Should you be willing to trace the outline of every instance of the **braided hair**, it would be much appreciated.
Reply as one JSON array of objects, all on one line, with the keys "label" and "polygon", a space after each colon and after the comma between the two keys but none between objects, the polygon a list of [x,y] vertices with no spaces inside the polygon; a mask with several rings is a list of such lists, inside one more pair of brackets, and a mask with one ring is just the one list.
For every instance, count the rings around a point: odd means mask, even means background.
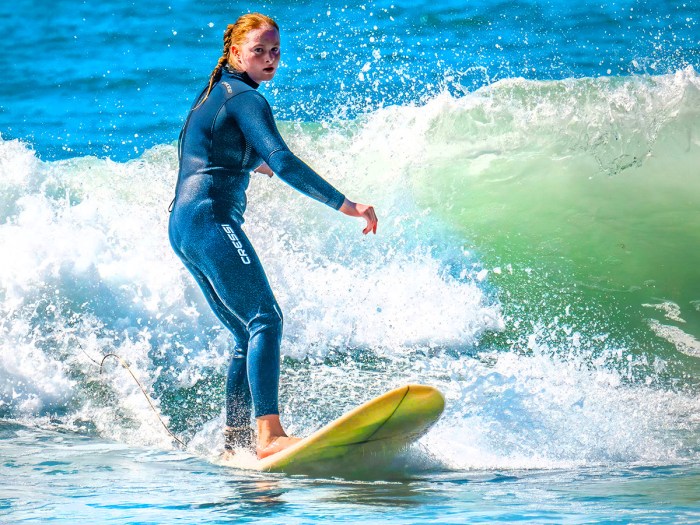
[{"label": "braided hair", "polygon": [[209,78],[209,82],[208,87],[204,96],[194,109],[196,109],[203,104],[208,97],[214,85],[221,77],[223,68],[227,63],[239,71],[242,65],[234,58],[230,56],[230,50],[233,45],[241,46],[245,42],[247,35],[250,31],[266,27],[273,27],[279,32],[279,26],[273,19],[265,15],[258,13],[249,13],[238,18],[234,24],[229,24],[224,32],[223,41],[223,52]]}]

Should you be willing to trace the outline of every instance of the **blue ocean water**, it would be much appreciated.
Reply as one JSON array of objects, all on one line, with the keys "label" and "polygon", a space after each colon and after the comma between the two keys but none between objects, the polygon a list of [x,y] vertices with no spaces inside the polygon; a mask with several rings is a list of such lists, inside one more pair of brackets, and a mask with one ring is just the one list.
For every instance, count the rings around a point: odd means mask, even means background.
[{"label": "blue ocean water", "polygon": [[[700,166],[700,4],[691,1],[580,3],[558,1],[303,3],[150,2],[58,2],[49,10],[30,0],[0,4],[6,48],[0,60],[0,320],[0,522],[78,521],[144,523],[249,521],[286,522],[692,523],[700,521]],[[220,466],[224,374],[231,342],[167,244],[167,212],[177,171],[176,139],[189,107],[218,58],[225,25],[250,9],[273,15],[282,27],[283,65],[273,82],[262,88],[292,149],[351,197],[375,204],[381,221],[377,237],[362,238],[359,224],[309,202],[275,179],[253,178],[245,224],[285,314],[282,372],[282,417],[291,432],[304,436],[344,411],[392,387],[412,381],[436,385],[447,397],[446,416],[418,445],[367,480],[322,480],[254,474]],[[97,362],[110,351],[121,355],[142,382],[171,430],[188,443],[186,449],[175,447],[129,374],[112,359],[101,374]]]},{"label": "blue ocean water", "polygon": [[348,4],[277,2],[268,4],[188,1],[154,2],[144,5],[126,1],[100,3],[60,2],[49,11],[38,9],[32,0],[19,0],[0,7],[7,42],[12,42],[12,51],[1,54],[0,63],[6,80],[0,88],[0,129],[4,138],[28,139],[44,159],[93,155],[121,160],[138,157],[147,148],[173,141],[194,96],[219,58],[222,30],[240,13],[256,9],[274,14],[283,28],[283,67],[266,91],[280,118],[315,122],[358,115],[386,106],[422,103],[444,91],[459,95],[503,79],[520,78],[544,80],[671,73],[698,64],[698,5],[690,1],[663,1],[582,2],[574,5],[564,1],[472,2],[374,2]]}]

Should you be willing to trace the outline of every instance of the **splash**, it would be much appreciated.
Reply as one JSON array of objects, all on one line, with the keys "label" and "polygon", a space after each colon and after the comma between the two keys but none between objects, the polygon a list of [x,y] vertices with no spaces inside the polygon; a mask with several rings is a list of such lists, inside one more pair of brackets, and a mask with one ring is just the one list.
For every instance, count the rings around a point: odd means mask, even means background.
[{"label": "splash", "polygon": [[[674,296],[678,282],[692,282],[697,254],[673,249],[697,234],[693,204],[698,183],[687,167],[699,159],[696,129],[697,74],[690,69],[666,77],[550,82],[504,81],[459,99],[443,92],[424,105],[386,107],[354,121],[282,126],[292,148],[352,198],[370,201],[380,212],[379,236],[363,238],[360,224],[304,199],[275,179],[253,178],[245,228],[260,255],[285,316],[282,400],[290,431],[303,435],[372,396],[406,381],[436,384],[448,397],[445,420],[422,444],[448,468],[532,468],[624,462],[692,461],[700,451],[692,351],[682,352],[677,335],[650,323],[650,315],[672,313],[664,324],[684,322],[684,333],[694,339],[699,292],[689,286],[681,297]],[[128,374],[114,362],[103,375],[93,361],[110,352],[123,357],[151,394],[170,427],[204,454],[217,449],[222,410],[224,374],[231,342],[167,243],[167,212],[177,168],[175,147],[163,144],[124,164],[90,156],[45,163],[24,143],[0,139],[0,244],[0,417],[45,425],[58,425],[130,443],[170,447],[171,442]],[[674,276],[645,273],[659,251],[676,263]],[[630,199],[641,187],[661,197],[651,215],[646,201]],[[614,235],[597,235],[596,222],[609,225]],[[599,260],[615,274],[595,274]],[[676,168],[658,176],[658,163]]]}]

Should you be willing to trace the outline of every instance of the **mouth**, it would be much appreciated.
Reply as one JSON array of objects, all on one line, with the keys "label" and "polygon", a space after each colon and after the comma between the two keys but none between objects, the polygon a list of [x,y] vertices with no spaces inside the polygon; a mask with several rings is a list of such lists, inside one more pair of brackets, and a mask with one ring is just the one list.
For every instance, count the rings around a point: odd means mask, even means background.
[{"label": "mouth", "polygon": [[262,70],[267,73],[271,73],[275,71],[275,68],[273,67],[267,67]]}]

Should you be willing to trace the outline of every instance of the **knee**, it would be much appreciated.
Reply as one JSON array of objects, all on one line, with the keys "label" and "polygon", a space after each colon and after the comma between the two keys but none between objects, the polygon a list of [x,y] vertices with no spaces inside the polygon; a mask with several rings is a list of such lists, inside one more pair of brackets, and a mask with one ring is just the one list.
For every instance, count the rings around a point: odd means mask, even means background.
[{"label": "knee", "polygon": [[233,350],[232,357],[232,359],[245,359],[247,358],[248,348],[247,341],[246,344],[242,345],[240,344],[236,344]]},{"label": "knee", "polygon": [[283,315],[278,305],[274,304],[272,308],[260,311],[253,317],[247,325],[247,328],[250,338],[261,332],[273,332],[278,334],[281,336],[283,324]]}]

